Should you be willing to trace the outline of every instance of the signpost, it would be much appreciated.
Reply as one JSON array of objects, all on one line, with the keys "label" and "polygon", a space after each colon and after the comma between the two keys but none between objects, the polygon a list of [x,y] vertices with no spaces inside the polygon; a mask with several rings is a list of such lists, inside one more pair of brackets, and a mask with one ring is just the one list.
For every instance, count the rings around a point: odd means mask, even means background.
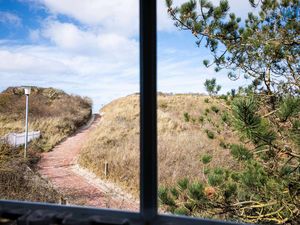
[{"label": "signpost", "polygon": [[25,143],[24,154],[24,158],[28,157],[27,156],[27,152],[28,138],[28,120],[29,104],[29,96],[31,92],[31,87],[24,87],[24,90],[26,98],[26,113],[25,130]]}]

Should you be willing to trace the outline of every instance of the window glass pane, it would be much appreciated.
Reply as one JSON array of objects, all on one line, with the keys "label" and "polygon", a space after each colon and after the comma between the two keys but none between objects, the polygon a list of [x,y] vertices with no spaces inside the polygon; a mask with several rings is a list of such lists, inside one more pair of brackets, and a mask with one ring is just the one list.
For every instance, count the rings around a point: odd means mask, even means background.
[{"label": "window glass pane", "polygon": [[159,192],[160,212],[181,215],[257,223],[297,223],[299,216],[297,205],[299,201],[299,125],[300,121],[299,76],[299,46],[291,43],[299,41],[298,32],[296,27],[299,22],[299,5],[295,2],[278,1],[271,3],[262,2],[251,4],[246,1],[170,1],[158,0],[158,138]]},{"label": "window glass pane", "polygon": [[[136,211],[139,207],[139,78],[139,45],[138,10],[139,2],[135,0],[123,1],[119,0],[107,1],[54,1],[50,0],[40,1],[0,1],[0,180],[0,199],[23,200],[119,209]],[[26,123],[26,107],[28,111],[28,127]],[[24,91],[24,86],[29,86],[30,90]],[[25,99],[29,99],[27,107]]]}]

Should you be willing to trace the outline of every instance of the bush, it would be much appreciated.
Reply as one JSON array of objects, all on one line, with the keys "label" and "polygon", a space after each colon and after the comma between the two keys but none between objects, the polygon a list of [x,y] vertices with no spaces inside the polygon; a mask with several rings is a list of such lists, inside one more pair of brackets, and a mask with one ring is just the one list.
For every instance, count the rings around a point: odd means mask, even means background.
[{"label": "bush", "polygon": [[211,130],[206,130],[206,133],[209,139],[214,139],[215,137],[215,136],[214,132],[210,131]]},{"label": "bush", "polygon": [[221,118],[224,123],[228,123],[229,121],[229,116],[227,112],[223,112],[221,116]]},{"label": "bush", "polygon": [[178,207],[180,208],[176,208],[174,211],[174,214],[179,215],[185,215],[186,216],[190,214],[189,208],[188,210],[186,207]]},{"label": "bush", "polygon": [[208,183],[212,186],[218,186],[222,184],[223,180],[224,179],[222,175],[216,174],[210,174],[208,177]]},{"label": "bush", "polygon": [[219,98],[220,99],[222,99],[226,101],[228,100],[228,95],[226,95],[222,94]]},{"label": "bush", "polygon": [[211,162],[212,158],[212,156],[207,154],[201,157],[203,158],[201,160],[203,164],[207,164]]},{"label": "bush", "polygon": [[184,118],[185,122],[189,122],[190,121],[190,117],[189,113],[185,112],[184,114]]},{"label": "bush", "polygon": [[177,186],[178,185],[180,191],[183,191],[187,189],[189,182],[188,178],[184,178],[180,180],[177,182]]},{"label": "bush", "polygon": [[209,103],[209,99],[207,98],[205,98],[204,101],[205,103]]},{"label": "bush", "polygon": [[169,189],[165,187],[160,187],[158,190],[158,197],[162,204],[164,204],[170,206],[174,206],[176,205],[174,200],[169,194]]},{"label": "bush", "polygon": [[196,182],[194,182],[188,186],[188,195],[191,199],[195,200],[199,200],[203,198],[204,196],[204,187],[202,183]]},{"label": "bush", "polygon": [[228,147],[228,146],[225,142],[221,140],[219,144],[219,146],[225,149],[229,148]]},{"label": "bush", "polygon": [[233,157],[241,161],[244,160],[249,160],[253,158],[253,154],[245,147],[242,145],[232,144],[231,147],[231,153]]},{"label": "bush", "polygon": [[225,188],[224,193],[224,197],[227,199],[236,194],[237,190],[237,184],[235,183],[229,182],[231,183],[228,183],[226,184],[224,190]]},{"label": "bush", "polygon": [[213,106],[212,105],[211,110],[217,114],[219,112],[219,108],[215,107],[217,106]]},{"label": "bush", "polygon": [[171,194],[173,195],[175,199],[178,199],[179,195],[179,194],[178,190],[174,187],[173,186],[170,190]]},{"label": "bush", "polygon": [[257,162],[253,161],[250,161],[247,165],[247,166],[244,172],[240,175],[240,179],[242,182],[244,184],[250,188],[253,189],[262,188],[266,184],[268,177],[267,173],[266,172],[262,166]]},{"label": "bush", "polygon": [[204,117],[202,116],[201,115],[198,119],[199,122],[202,123],[204,122]]},{"label": "bush", "polygon": [[300,120],[295,120],[292,125],[292,128],[290,132],[292,140],[298,145],[299,148],[300,146]]}]

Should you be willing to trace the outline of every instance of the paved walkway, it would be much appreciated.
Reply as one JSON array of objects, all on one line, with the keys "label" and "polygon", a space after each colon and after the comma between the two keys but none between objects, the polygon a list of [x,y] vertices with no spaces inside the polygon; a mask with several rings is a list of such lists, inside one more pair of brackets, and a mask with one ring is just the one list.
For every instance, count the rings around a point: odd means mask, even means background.
[{"label": "paved walkway", "polygon": [[100,116],[96,115],[90,125],[91,126],[86,126],[79,130],[75,135],[68,138],[60,144],[55,147],[51,152],[43,153],[40,161],[38,167],[39,172],[44,178],[49,180],[53,185],[67,200],[70,205],[83,205],[104,208],[110,208],[134,211],[138,209],[138,204],[134,199],[130,199],[126,193],[122,193],[119,188],[110,188],[114,185],[106,185],[107,181],[100,180],[95,178],[92,173],[82,169],[76,164],[76,160],[85,141],[90,133],[100,122]]}]

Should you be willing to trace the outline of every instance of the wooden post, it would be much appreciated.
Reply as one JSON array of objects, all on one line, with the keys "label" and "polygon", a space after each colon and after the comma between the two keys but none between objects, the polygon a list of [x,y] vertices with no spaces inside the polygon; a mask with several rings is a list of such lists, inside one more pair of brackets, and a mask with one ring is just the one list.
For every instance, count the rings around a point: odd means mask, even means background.
[{"label": "wooden post", "polygon": [[108,175],[108,162],[105,162],[104,167],[104,172],[106,178]]}]

